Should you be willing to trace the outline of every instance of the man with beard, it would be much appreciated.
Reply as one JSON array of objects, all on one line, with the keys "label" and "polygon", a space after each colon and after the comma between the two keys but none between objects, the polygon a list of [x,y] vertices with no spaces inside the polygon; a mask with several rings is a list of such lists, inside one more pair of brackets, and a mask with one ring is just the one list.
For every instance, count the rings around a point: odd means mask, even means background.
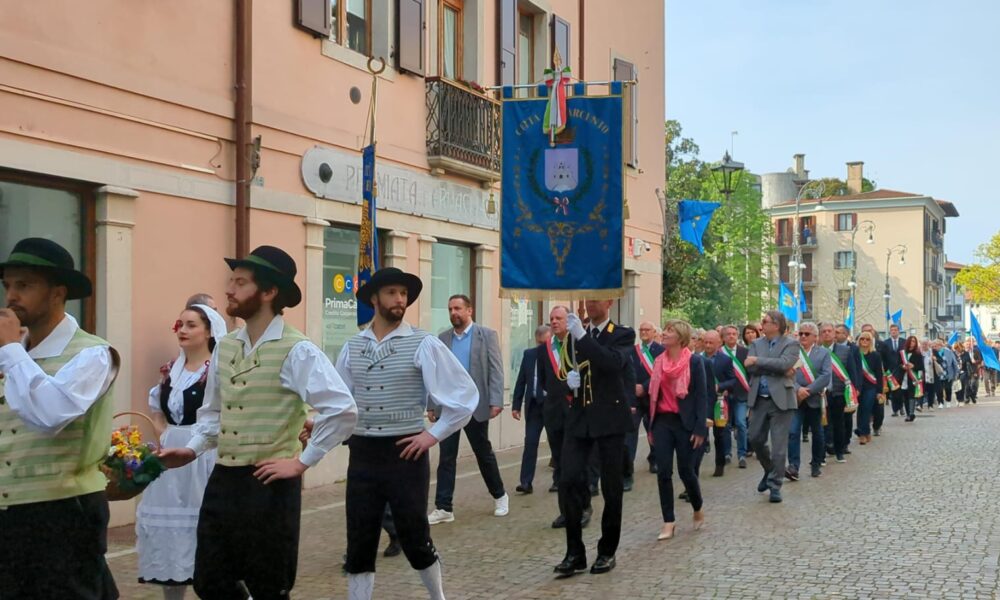
[{"label": "man with beard", "polygon": [[0,309],[0,445],[5,464],[0,470],[0,599],[77,598],[103,600],[119,597],[105,558],[109,510],[105,492],[106,480],[99,467],[105,457],[111,433],[114,404],[112,389],[120,364],[118,354],[107,342],[82,330],[73,317],[65,313],[65,301],[89,297],[93,291],[89,278],[74,269],[72,256],[62,247],[47,239],[31,238],[18,241],[7,261],[0,264],[0,274],[6,294],[7,309]]},{"label": "man with beard", "polygon": [[[489,438],[489,422],[503,411],[503,365],[498,335],[495,331],[474,322],[472,302],[468,296],[459,294],[451,297],[448,303],[449,316],[453,329],[440,333],[439,338],[452,352],[475,383],[479,394],[479,404],[474,412],[473,417],[463,429],[476,458],[480,473],[494,502],[494,516],[503,517],[509,513],[509,501]],[[454,521],[453,502],[457,460],[461,434],[457,431],[440,443],[435,510],[428,515],[429,525]],[[428,415],[432,423],[436,421],[439,409],[431,400]]]},{"label": "man with beard", "polygon": [[[432,600],[444,600],[441,566],[430,535],[426,512],[430,476],[428,452],[437,443],[460,431],[468,423],[479,403],[479,393],[472,378],[455,356],[437,337],[402,322],[406,310],[418,297],[423,285],[419,278],[395,268],[383,268],[357,291],[357,300],[376,309],[371,325],[348,340],[337,359],[337,368],[355,396],[359,407],[359,423],[348,443],[350,450],[346,489],[348,599],[369,600],[373,593],[375,565],[383,507],[389,503],[404,553],[413,568],[417,570]],[[429,398],[440,411],[433,425],[425,431],[423,418]]]},{"label": "man with beard", "polygon": [[605,503],[601,524],[602,534],[598,544],[598,555],[590,570],[592,574],[607,573],[616,566],[615,554],[620,540],[623,490],[623,454],[625,450],[625,434],[633,429],[632,412],[634,389],[626,389],[627,380],[634,386],[634,377],[628,378],[635,337],[634,330],[613,323],[608,314],[613,300],[597,301],[587,300],[586,308],[590,321],[589,332],[576,314],[568,314],[567,329],[572,339],[566,358],[574,368],[567,374],[566,383],[573,392],[566,415],[559,490],[560,502],[566,518],[567,551],[563,561],[553,569],[561,578],[586,571],[587,564],[585,547],[582,538],[582,518],[589,503],[587,468],[592,451],[596,446],[600,465],[600,484]]},{"label": "man with beard", "polygon": [[[206,487],[198,524],[194,584],[198,597],[215,599],[244,598],[243,584],[255,599],[288,597],[296,576],[300,523],[302,474],[352,433],[358,419],[354,398],[324,353],[304,335],[286,323],[282,316],[284,309],[298,305],[302,294],[294,281],[296,266],[290,255],[272,246],[260,246],[244,259],[225,259],[233,271],[227,288],[228,314],[245,320],[246,326],[227,335],[220,342],[210,363],[203,407],[199,409],[193,437],[186,448],[164,449],[160,454],[164,464],[173,468],[183,466],[209,448],[218,446],[218,460]],[[308,406],[316,410],[310,440],[301,454],[298,436],[304,425]]]}]

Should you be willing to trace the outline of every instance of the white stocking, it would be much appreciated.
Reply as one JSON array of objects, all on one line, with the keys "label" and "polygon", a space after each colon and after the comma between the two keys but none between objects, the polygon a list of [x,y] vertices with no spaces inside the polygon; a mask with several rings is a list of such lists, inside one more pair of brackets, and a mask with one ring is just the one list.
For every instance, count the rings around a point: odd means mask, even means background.
[{"label": "white stocking", "polygon": [[442,577],[441,565],[440,561],[437,561],[428,568],[418,571],[421,579],[428,591],[431,600],[445,600]]},{"label": "white stocking", "polygon": [[373,595],[373,589],[375,576],[375,572],[366,572],[357,574],[348,574],[348,600],[371,600]]}]

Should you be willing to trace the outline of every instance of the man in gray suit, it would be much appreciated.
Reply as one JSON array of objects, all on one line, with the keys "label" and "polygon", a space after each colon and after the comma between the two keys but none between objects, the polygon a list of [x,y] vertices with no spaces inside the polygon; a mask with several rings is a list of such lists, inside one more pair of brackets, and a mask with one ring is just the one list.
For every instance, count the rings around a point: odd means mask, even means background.
[{"label": "man in gray suit", "polygon": [[[439,338],[448,346],[471,376],[479,391],[479,404],[464,431],[477,460],[480,472],[495,503],[494,516],[506,516],[509,511],[509,501],[488,435],[489,420],[499,415],[503,408],[503,370],[501,352],[497,332],[473,322],[473,307],[470,297],[459,294],[449,298],[449,317],[453,328],[440,334]],[[454,521],[453,498],[456,473],[456,464],[460,440],[460,430],[440,442],[439,463],[437,473],[436,509],[429,514],[428,521],[430,525]],[[428,406],[428,416],[432,422],[436,419],[437,409],[431,402]]]},{"label": "man in gray suit", "polygon": [[[782,501],[780,491],[785,471],[788,435],[798,403],[794,392],[793,369],[799,359],[799,344],[786,336],[787,320],[780,311],[767,311],[761,323],[763,336],[750,345],[747,358],[744,364],[751,377],[748,403],[751,413],[749,432],[750,443],[764,470],[764,474],[758,486],[758,492],[770,491],[770,502],[777,503]],[[773,453],[768,446],[768,435],[773,439]]]},{"label": "man in gray suit", "polygon": [[822,426],[822,399],[824,391],[830,385],[832,374],[832,364],[829,351],[817,343],[819,331],[815,323],[805,322],[799,326],[798,335],[802,353],[808,357],[808,362],[803,360],[795,371],[795,391],[799,407],[794,415],[788,443],[788,465],[785,476],[792,481],[799,480],[800,452],[802,440],[801,435],[802,430],[811,431],[812,438],[811,455],[811,477],[821,476],[821,465],[825,456],[824,433]]}]

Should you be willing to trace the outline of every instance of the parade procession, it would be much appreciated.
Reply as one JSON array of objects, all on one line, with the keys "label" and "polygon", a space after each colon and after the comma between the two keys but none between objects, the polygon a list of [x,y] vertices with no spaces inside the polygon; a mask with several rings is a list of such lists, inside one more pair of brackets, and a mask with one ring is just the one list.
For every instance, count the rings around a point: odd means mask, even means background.
[{"label": "parade procession", "polygon": [[[846,147],[875,157],[847,163],[847,177],[811,175],[799,153],[788,170],[755,175],[748,164],[773,162],[772,142],[803,143],[772,123],[767,134],[745,123],[746,150],[727,119],[750,119],[754,112],[704,116],[693,106],[718,102],[715,85],[687,65],[723,64],[742,52],[702,29],[709,9],[648,0],[241,0],[66,3],[46,0],[0,7],[0,515],[0,600],[141,600],[685,598],[995,598],[999,592],[996,452],[1000,446],[1000,234],[990,231],[989,211],[932,178],[937,169],[904,170],[870,134]],[[778,39],[749,42],[754,61],[772,62],[804,38],[772,30]],[[728,102],[758,110],[781,101],[748,83]],[[737,33],[757,14],[726,1],[724,25]],[[804,139],[839,152],[835,119]],[[954,200],[879,186],[875,178],[941,190]],[[679,115],[721,156],[711,163],[680,127]],[[800,131],[824,120],[816,106],[793,118]],[[848,18],[811,6],[825,20]],[[818,152],[814,170],[831,168]]]}]

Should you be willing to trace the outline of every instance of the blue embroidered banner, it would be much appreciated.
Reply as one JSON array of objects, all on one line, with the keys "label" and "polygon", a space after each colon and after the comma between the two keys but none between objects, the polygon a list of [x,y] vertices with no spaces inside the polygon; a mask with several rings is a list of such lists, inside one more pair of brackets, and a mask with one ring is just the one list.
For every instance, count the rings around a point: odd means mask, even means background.
[{"label": "blue embroidered banner", "polygon": [[[359,289],[372,278],[373,273],[379,269],[378,260],[379,254],[377,245],[376,208],[377,191],[375,180],[375,143],[362,149],[363,166],[362,209],[359,242],[359,250],[357,282],[355,290]],[[357,301],[357,325],[361,327],[371,321],[374,317],[374,309]]]},{"label": "blue embroidered banner", "polygon": [[574,95],[567,98],[566,125],[553,144],[543,128],[547,100],[544,86],[539,89],[540,98],[513,99],[510,87],[503,90],[503,145],[501,233],[501,291],[504,295],[526,298],[574,297],[609,298],[621,296],[623,289],[623,213],[622,110],[621,83],[613,83],[610,96],[587,97],[583,85],[573,85]]}]

